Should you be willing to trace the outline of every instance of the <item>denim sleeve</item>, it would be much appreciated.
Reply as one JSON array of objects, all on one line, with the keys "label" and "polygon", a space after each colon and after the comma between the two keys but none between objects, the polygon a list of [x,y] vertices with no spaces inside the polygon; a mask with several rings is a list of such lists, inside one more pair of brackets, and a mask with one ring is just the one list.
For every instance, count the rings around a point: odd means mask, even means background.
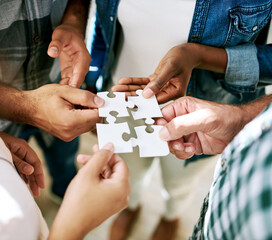
[{"label": "denim sleeve", "polygon": [[98,18],[96,18],[95,25],[95,29],[92,43],[91,48],[91,57],[92,61],[91,62],[91,66],[95,66],[99,68],[102,68],[103,66],[105,53],[106,49],[106,45],[102,34],[102,30],[99,23]]},{"label": "denim sleeve", "polygon": [[272,44],[267,44],[269,45],[257,45],[258,54],[257,55],[259,63],[260,69],[260,83],[268,85],[268,84],[272,84]]},{"label": "denim sleeve", "polygon": [[255,91],[259,81],[259,76],[260,70],[258,58],[257,53],[258,53],[256,45],[252,43],[248,43],[240,45],[226,48],[228,58],[228,62],[225,74],[225,81],[224,83],[228,89],[235,90],[239,92],[251,92]]},{"label": "denim sleeve", "polygon": [[97,18],[96,17],[94,31],[92,38],[94,38],[92,40],[90,52],[91,58],[91,62],[89,71],[85,78],[85,82],[88,87],[89,88],[93,88],[93,89],[97,88],[96,84],[98,79],[101,74],[102,68],[103,68],[105,53],[106,49],[106,45],[103,37],[101,28]]}]

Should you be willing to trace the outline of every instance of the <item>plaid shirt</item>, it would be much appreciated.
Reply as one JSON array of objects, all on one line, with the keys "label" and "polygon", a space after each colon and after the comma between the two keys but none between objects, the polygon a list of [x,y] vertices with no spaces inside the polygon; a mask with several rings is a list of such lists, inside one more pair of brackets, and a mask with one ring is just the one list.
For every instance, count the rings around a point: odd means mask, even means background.
[{"label": "plaid shirt", "polygon": [[200,218],[194,229],[192,239],[231,239],[229,240],[238,239],[255,240],[272,239],[272,103],[266,110],[251,122],[239,133],[223,152],[217,164],[213,182],[208,195],[205,199],[201,211]]},{"label": "plaid shirt", "polygon": [[[28,90],[35,89],[47,83],[52,82],[49,76],[54,60],[47,55],[47,49],[51,39],[53,29],[59,24],[66,6],[67,0],[0,0],[0,82],[5,83],[19,89]],[[10,123],[8,121],[0,120],[0,131],[5,130]]]}]

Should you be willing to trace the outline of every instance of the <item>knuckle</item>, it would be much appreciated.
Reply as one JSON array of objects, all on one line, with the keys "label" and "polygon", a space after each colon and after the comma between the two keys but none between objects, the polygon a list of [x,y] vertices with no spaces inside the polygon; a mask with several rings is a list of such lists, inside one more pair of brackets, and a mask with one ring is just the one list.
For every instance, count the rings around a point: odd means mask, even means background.
[{"label": "knuckle", "polygon": [[81,96],[82,100],[85,104],[89,103],[91,99],[91,93],[87,91],[83,91],[85,92],[82,92]]}]

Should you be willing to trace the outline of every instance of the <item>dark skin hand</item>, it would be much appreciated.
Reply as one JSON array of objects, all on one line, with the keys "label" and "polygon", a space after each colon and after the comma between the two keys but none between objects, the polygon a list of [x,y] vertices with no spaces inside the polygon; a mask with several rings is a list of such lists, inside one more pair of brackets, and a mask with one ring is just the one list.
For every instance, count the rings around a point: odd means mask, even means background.
[{"label": "dark skin hand", "polygon": [[192,71],[195,68],[205,69],[221,73],[224,73],[227,65],[227,56],[225,50],[223,49],[197,44],[189,43],[176,46],[169,50],[160,62],[154,73],[146,78],[135,78],[131,77],[123,78],[118,81],[118,85],[112,87],[112,91],[126,92],[126,96],[135,95],[136,90],[143,89],[143,96],[147,98],[156,95],[159,103],[164,103],[176,99],[185,95]]}]

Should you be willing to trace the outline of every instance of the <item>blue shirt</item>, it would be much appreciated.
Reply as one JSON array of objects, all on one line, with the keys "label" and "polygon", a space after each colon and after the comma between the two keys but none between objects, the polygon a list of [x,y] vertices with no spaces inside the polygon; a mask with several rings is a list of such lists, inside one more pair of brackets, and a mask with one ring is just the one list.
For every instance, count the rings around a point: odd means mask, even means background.
[{"label": "blue shirt", "polygon": [[[228,56],[228,63],[225,75],[204,70],[194,69],[192,73],[187,92],[187,94],[200,98],[225,103],[240,103],[249,101],[263,94],[263,85],[272,83],[272,68],[270,67],[272,63],[272,49],[270,45],[258,45],[256,41],[260,33],[267,31],[267,27],[271,19],[272,2],[269,0],[248,1],[242,0],[218,1],[197,0],[188,41],[222,48],[225,48]],[[92,44],[91,53],[92,61],[91,65],[98,67],[98,71],[92,73],[90,79],[93,84],[100,75],[103,76],[104,86],[111,83],[111,72],[113,64],[115,60],[115,44],[120,28],[117,18],[117,11],[119,0],[102,0],[96,1],[97,7],[97,15],[94,38]]]}]

